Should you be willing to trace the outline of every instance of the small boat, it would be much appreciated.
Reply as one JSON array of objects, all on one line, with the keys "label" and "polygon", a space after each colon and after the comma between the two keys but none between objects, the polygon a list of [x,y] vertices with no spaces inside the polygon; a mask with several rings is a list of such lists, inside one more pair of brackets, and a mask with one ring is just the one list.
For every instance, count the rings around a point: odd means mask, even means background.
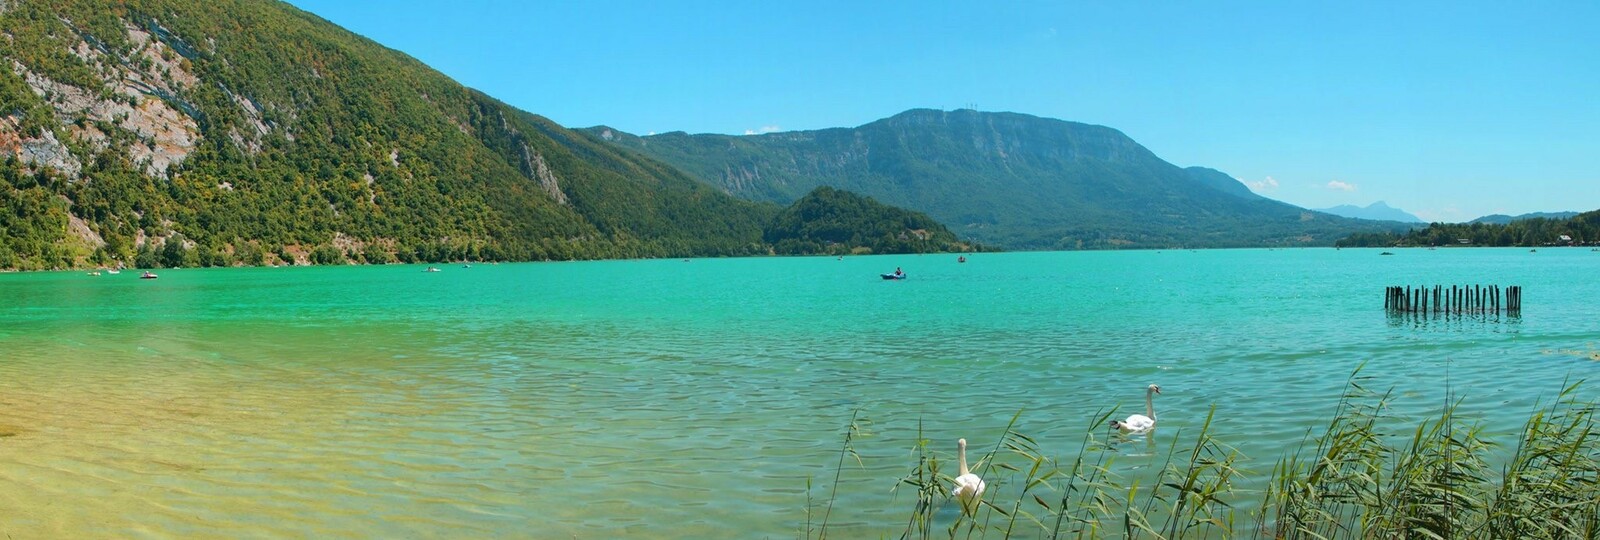
[{"label": "small boat", "polygon": [[100,276],[102,272],[96,271],[92,271],[87,273],[88,276]]},{"label": "small boat", "polygon": [[461,267],[464,268],[471,268],[471,265],[469,264],[465,264]]},{"label": "small boat", "polygon": [[1381,251],[1380,255],[1394,255],[1394,253],[1386,251],[1382,252]]},{"label": "small boat", "polygon": [[140,275],[139,279],[157,279],[158,277],[154,272],[145,271]]},{"label": "small boat", "polygon": [[442,271],[439,268],[431,266],[424,270],[424,272],[438,272]]},{"label": "small boat", "polygon": [[966,262],[966,258],[963,256],[959,256],[958,259],[958,263],[962,263]]},{"label": "small boat", "polygon": [[906,274],[902,273],[898,274],[892,273],[885,273],[881,275],[882,279],[887,280],[901,280],[906,279]]},{"label": "small boat", "polygon": [[108,274],[115,275],[120,274],[120,270],[114,269],[109,269],[105,271]]}]

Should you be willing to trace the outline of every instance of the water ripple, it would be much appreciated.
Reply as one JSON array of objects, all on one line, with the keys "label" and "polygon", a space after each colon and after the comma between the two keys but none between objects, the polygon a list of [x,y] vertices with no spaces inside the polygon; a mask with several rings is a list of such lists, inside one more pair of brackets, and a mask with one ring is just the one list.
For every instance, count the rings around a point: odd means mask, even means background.
[{"label": "water ripple", "polygon": [[[1246,455],[1245,467],[1260,470],[1324,424],[1357,366],[1375,391],[1394,389],[1390,412],[1399,420],[1421,419],[1462,395],[1461,413],[1493,433],[1511,432],[1539,400],[1548,400],[1567,378],[1595,377],[1596,307],[1570,299],[1597,298],[1597,258],[1543,251],[1539,268],[1504,250],[1460,251],[1433,262],[1406,259],[1380,268],[1358,250],[995,254],[958,266],[934,257],[749,259],[501,265],[429,275],[408,267],[192,270],[164,274],[161,283],[105,280],[88,285],[68,273],[0,275],[0,502],[17,537],[519,537],[534,529],[548,537],[791,537],[804,526],[805,504],[827,498],[835,472],[842,475],[832,528],[841,537],[896,535],[911,502],[888,491],[915,463],[913,449],[923,440],[946,461],[961,436],[988,452],[1011,420],[1059,460],[1075,456],[1086,433],[1109,436],[1097,414],[1142,412],[1144,384],[1162,383],[1157,433],[1114,445],[1119,473],[1134,475],[1154,470],[1171,440],[1194,432],[1214,407],[1214,433]],[[1442,283],[1508,275],[1528,285],[1568,283],[1564,303],[1533,306],[1518,320],[1385,318],[1378,293],[1400,277]],[[837,470],[848,421],[855,411],[863,417],[846,466]],[[887,284],[868,278],[893,265],[917,269],[916,279]]]}]

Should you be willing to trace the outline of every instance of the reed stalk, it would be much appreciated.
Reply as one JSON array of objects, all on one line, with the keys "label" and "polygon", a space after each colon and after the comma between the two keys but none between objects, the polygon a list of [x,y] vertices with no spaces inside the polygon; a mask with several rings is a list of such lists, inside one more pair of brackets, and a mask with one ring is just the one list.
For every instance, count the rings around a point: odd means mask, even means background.
[{"label": "reed stalk", "polygon": [[[1068,462],[1051,458],[1038,441],[1016,429],[1023,413],[1014,415],[993,447],[971,468],[988,483],[976,514],[940,512],[951,503],[952,476],[941,465],[949,461],[925,438],[919,421],[912,468],[893,489],[909,488],[916,496],[900,539],[932,539],[941,520],[947,538],[1080,538],[1206,538],[1357,539],[1422,538],[1445,539],[1600,538],[1600,433],[1595,416],[1596,402],[1578,399],[1579,383],[1567,384],[1551,403],[1535,407],[1510,450],[1489,440],[1481,426],[1460,419],[1461,400],[1448,393],[1438,411],[1408,427],[1388,411],[1392,393],[1369,390],[1372,379],[1355,370],[1327,426],[1275,461],[1258,507],[1245,515],[1235,509],[1235,484],[1249,481],[1238,452],[1213,436],[1214,407],[1192,437],[1176,431],[1155,476],[1126,479],[1116,472],[1116,445],[1139,441],[1118,435],[1098,436],[1116,409],[1095,413]],[[834,487],[816,533],[824,539],[845,458],[856,455],[857,415],[853,414],[835,469]],[[806,538],[813,533],[808,489]]]}]

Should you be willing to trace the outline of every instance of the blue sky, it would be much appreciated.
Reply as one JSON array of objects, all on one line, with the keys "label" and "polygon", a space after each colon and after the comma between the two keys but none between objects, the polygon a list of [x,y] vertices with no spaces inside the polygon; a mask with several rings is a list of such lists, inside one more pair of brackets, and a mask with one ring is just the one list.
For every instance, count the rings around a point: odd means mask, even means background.
[{"label": "blue sky", "polygon": [[1212,167],[1231,174],[1264,195],[1312,208],[1383,201],[1431,220],[1460,221],[1491,213],[1600,209],[1600,31],[1598,2],[1238,2],[1214,3],[1070,2],[950,2],[582,1],[576,2],[291,0],[300,7],[424,62],[462,83],[570,127],[605,125],[640,134],[675,130],[732,134],[855,126],[917,107],[1017,112],[1118,128],[1171,163]]}]

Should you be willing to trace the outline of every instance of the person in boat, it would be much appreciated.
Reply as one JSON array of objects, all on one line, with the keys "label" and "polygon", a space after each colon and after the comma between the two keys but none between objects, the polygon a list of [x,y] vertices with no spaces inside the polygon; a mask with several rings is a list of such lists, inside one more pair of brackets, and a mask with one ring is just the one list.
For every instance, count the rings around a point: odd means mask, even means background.
[{"label": "person in boat", "polygon": [[897,278],[903,278],[904,274],[903,270],[899,267],[897,267],[893,275]]}]

